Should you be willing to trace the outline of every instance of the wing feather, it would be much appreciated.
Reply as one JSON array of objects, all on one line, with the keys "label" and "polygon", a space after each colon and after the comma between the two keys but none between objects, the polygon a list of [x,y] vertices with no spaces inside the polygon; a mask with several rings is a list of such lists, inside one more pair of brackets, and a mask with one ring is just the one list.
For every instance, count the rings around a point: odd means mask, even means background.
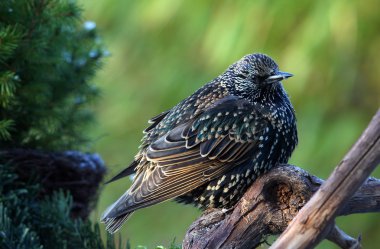
[{"label": "wing feather", "polygon": [[148,121],[149,124],[152,124],[144,130],[144,133],[148,133],[149,132],[154,128],[158,125],[157,124],[161,122],[161,120],[165,118],[165,116],[171,111],[166,111],[161,113],[156,116],[155,116]]},{"label": "wing feather", "polygon": [[[139,165],[139,170],[132,186],[125,194],[123,200],[115,207],[123,205],[122,208],[115,208],[115,211],[108,214],[110,218],[117,217],[133,211],[137,209],[180,196],[227,172],[237,165],[250,159],[250,155],[256,150],[260,134],[269,123],[248,101],[229,96],[217,102],[205,111],[186,123],[182,123],[155,141],[146,148],[144,156],[143,165]],[[158,117],[154,122],[164,117]]]},{"label": "wing feather", "polygon": [[131,175],[135,173],[135,169],[138,165],[139,164],[139,160],[134,160],[129,166],[120,172],[109,180],[104,183],[107,184],[108,184],[117,180],[124,177]]}]

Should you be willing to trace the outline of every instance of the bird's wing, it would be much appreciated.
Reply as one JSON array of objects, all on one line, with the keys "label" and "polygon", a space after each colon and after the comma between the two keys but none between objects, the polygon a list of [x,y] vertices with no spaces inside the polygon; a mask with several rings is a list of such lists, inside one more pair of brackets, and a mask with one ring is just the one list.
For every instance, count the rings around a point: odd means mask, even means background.
[{"label": "bird's wing", "polygon": [[255,111],[252,105],[248,101],[234,97],[227,97],[219,101],[192,120],[176,127],[150,145],[146,152],[147,165],[144,166],[144,170],[139,171],[131,187],[115,204],[112,211],[108,213],[107,217],[116,217],[140,208],[152,205],[184,194],[223,174],[235,166],[251,158],[250,154],[255,150],[263,132],[270,125],[260,112]]},{"label": "bird's wing", "polygon": [[161,114],[155,116],[148,121],[149,124],[152,124],[144,130],[144,133],[146,133],[150,131],[158,125],[161,121],[161,120],[165,118],[165,116],[171,111],[167,111],[160,113]]},{"label": "bird's wing", "polygon": [[[107,184],[108,184],[117,180],[135,173],[135,170],[138,165],[140,160],[139,159],[135,159],[128,167],[124,169],[116,175],[114,176],[109,180],[104,183]],[[169,112],[170,111],[165,111],[156,116],[155,116],[148,121],[150,125],[151,126],[147,127],[144,131],[144,133],[148,133],[149,132],[158,125],[161,121]]]},{"label": "bird's wing", "polygon": [[138,166],[139,160],[134,160],[128,167],[124,169],[116,175],[114,176],[109,180],[104,183],[107,184],[108,184],[115,181],[125,177],[131,175],[135,173],[135,168]]}]

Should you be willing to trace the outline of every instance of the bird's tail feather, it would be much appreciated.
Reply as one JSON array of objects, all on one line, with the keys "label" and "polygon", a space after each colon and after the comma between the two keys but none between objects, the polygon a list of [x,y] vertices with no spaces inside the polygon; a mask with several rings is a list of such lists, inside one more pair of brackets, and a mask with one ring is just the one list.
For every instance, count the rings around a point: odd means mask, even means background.
[{"label": "bird's tail feather", "polygon": [[106,224],[106,230],[110,233],[112,234],[118,231],[126,220],[128,219],[133,212],[128,213],[124,214],[121,216],[110,218],[105,218],[100,221],[104,223]]},{"label": "bird's tail feather", "polygon": [[119,208],[117,208],[121,205],[125,205],[124,204],[129,197],[129,196],[126,192],[125,194],[121,196],[118,200],[107,208],[103,214],[101,220],[101,222],[106,224],[106,230],[110,233],[114,233],[118,231],[123,224],[130,216],[133,212],[134,211],[128,212],[118,212]]}]

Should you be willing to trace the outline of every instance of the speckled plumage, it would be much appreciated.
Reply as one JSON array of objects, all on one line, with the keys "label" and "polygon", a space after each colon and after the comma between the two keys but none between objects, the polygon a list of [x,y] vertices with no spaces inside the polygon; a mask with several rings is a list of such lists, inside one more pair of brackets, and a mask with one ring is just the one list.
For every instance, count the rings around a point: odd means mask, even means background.
[{"label": "speckled plumage", "polygon": [[173,198],[178,201],[195,205],[201,209],[214,208],[230,208],[237,202],[255,178],[280,163],[286,163],[297,143],[296,121],[293,108],[280,81],[291,76],[291,74],[280,72],[276,63],[268,56],[261,54],[252,54],[244,57],[229,67],[224,73],[201,88],[167,112],[164,112],[150,120],[151,125],[146,129],[139,152],[130,166],[112,179],[112,181],[133,173],[137,173],[132,185],[122,197],[107,209],[102,218],[107,225],[107,230],[111,232],[117,231],[130,214],[137,209],[152,205]]}]

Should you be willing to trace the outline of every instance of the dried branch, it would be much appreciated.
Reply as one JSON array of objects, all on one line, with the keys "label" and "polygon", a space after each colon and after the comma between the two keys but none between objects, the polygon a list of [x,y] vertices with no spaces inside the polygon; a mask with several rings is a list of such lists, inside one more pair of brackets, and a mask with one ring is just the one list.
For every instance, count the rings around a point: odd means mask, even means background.
[{"label": "dried branch", "polygon": [[272,246],[273,249],[284,248],[309,248],[314,246],[322,240],[331,229],[330,227],[339,211],[345,204],[380,162],[380,109],[370,123],[360,138],[336,168],[331,175],[307,204],[299,213],[285,231]]},{"label": "dried branch", "polygon": [[[196,221],[190,226],[183,243],[183,248],[195,248],[199,249],[208,248],[255,248],[264,242],[265,238],[269,235],[277,235],[284,231],[288,225],[306,203],[309,198],[317,191],[324,181],[295,166],[289,165],[281,165],[256,180],[238,203],[233,210],[225,212],[217,209],[205,213]],[[369,178],[344,207],[338,215],[347,215],[357,213],[376,212],[380,212],[380,179]],[[339,241],[340,237],[332,237],[331,240],[339,245],[343,243]]]},{"label": "dried branch", "polygon": [[[283,232],[299,211],[319,188],[324,181],[297,167],[289,165],[281,165],[256,180],[234,208],[225,212],[221,210],[215,210],[205,213],[190,226],[183,243],[183,248],[255,248],[261,244],[268,235],[277,235]],[[314,228],[314,233],[319,239],[326,238],[334,242],[343,248],[359,248],[359,241],[348,236],[338,229],[333,223],[333,218],[338,215],[347,215],[355,213],[380,212],[380,180],[370,178],[357,190],[361,183],[360,179],[364,175],[368,176],[371,170],[365,171],[360,169],[368,168],[373,169],[379,162],[380,111],[371,123],[371,124],[357,143],[334,172],[338,173],[339,177],[334,181],[343,180],[335,183],[336,187],[344,187],[336,194],[332,195],[330,200],[338,204],[340,208],[336,207],[334,215],[330,215],[331,205],[326,206],[322,202],[314,204],[321,210],[328,210],[322,213],[320,217],[332,216],[332,221],[323,224],[327,229],[319,229],[322,224],[325,220],[312,217],[308,220],[304,220],[305,224],[311,224],[314,219],[320,222]],[[288,244],[285,246],[276,248],[299,248],[298,244]],[[349,168],[350,172],[342,171],[344,166],[353,164],[357,167]],[[287,237],[285,241],[289,243],[293,242],[295,238]],[[356,192],[353,196],[349,194],[344,195],[342,191]],[[350,199],[343,204],[343,195]],[[353,186],[349,181],[357,181]]]}]

